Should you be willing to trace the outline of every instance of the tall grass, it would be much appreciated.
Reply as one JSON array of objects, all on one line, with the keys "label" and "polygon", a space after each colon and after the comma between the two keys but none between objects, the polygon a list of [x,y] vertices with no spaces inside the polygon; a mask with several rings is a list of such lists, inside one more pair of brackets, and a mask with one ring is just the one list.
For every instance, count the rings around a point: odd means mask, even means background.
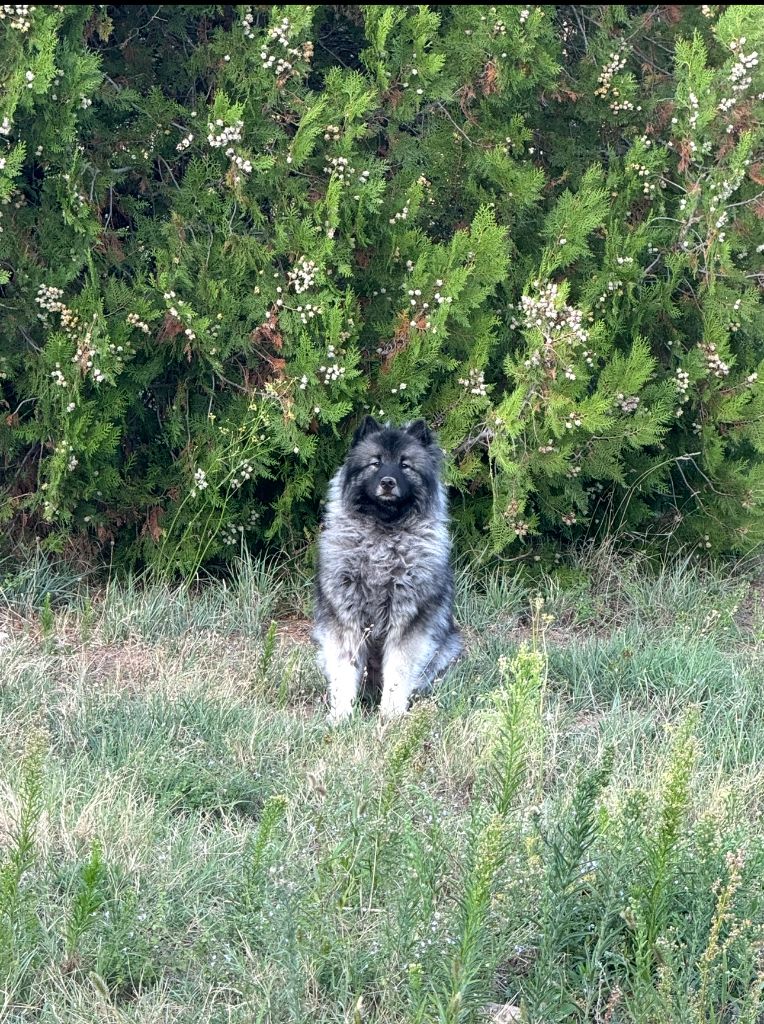
[{"label": "tall grass", "polygon": [[760,1024],[762,1017],[764,743],[762,621],[756,581],[737,569],[712,570],[688,563],[652,568],[599,555],[564,566],[558,580],[460,576],[458,609],[468,642],[466,655],[404,721],[382,725],[373,709],[361,711],[340,729],[325,722],[324,690],[297,609],[293,574],[249,560],[228,580],[176,587],[144,579],[100,585],[38,561],[3,582],[0,610],[0,1019],[12,1022],[319,1022],[478,1022],[489,1005],[525,1022],[615,1024]]}]

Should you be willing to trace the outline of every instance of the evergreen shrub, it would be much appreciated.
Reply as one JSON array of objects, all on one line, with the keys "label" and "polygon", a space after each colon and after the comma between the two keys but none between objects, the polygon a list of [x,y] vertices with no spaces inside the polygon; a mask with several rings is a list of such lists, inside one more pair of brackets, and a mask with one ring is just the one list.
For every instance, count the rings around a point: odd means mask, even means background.
[{"label": "evergreen shrub", "polygon": [[464,549],[486,556],[547,558],[569,540],[609,535],[713,551],[748,549],[763,539],[764,413],[762,282],[764,164],[761,160],[764,20],[757,6],[423,6],[3,5],[0,17],[0,517],[12,533],[58,550],[73,542],[104,548],[123,560],[189,571],[248,545],[295,546],[313,536],[325,486],[363,412],[397,421],[423,415],[437,428],[448,459],[455,526]]}]

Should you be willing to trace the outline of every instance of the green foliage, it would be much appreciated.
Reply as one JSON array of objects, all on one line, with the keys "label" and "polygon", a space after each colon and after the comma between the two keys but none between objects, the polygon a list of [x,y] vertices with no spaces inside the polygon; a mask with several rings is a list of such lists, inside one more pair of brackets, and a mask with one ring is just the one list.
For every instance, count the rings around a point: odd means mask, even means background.
[{"label": "green foliage", "polygon": [[534,1010],[530,1018],[531,1024],[551,1024],[568,1020],[576,1008],[569,995],[572,987],[567,974],[573,955],[579,959],[581,946],[593,942],[587,926],[592,915],[588,899],[594,865],[587,857],[598,838],[601,825],[597,812],[597,802],[610,777],[613,757],[610,750],[596,769],[583,773],[576,786],[567,811],[555,825],[545,842],[547,857],[547,886],[541,914],[539,955],[535,970],[527,985],[527,997]]},{"label": "green foliage", "polygon": [[249,545],[297,545],[312,537],[327,481],[342,458],[351,427],[366,410],[395,421],[423,415],[441,432],[461,543],[476,554],[546,559],[561,542],[605,533],[714,551],[748,549],[764,540],[762,501],[764,434],[761,189],[762,20],[755,7],[513,7],[173,6],[149,17],[141,6],[7,8],[0,38],[0,201],[2,205],[0,268],[0,516],[20,536],[59,551],[69,542],[120,561],[190,574]]},{"label": "green foliage", "polygon": [[497,874],[506,857],[506,823],[502,813],[496,810],[477,833],[460,909],[458,935],[452,960],[449,982],[436,995],[437,1016],[433,1018],[441,1024],[459,1024],[473,1019],[485,1001],[485,984],[488,955],[487,942],[487,920]]},{"label": "green foliage", "polygon": [[82,867],[77,887],[72,900],[66,933],[66,946],[68,957],[74,956],[83,937],[92,925],[96,914],[103,905],[104,899],[105,866],[103,862],[99,844],[95,842],[92,847],[89,859]]},{"label": "green foliage", "polygon": [[539,651],[523,647],[508,664],[505,658],[499,664],[503,685],[495,692],[496,716],[495,733],[489,761],[489,787],[492,791],[492,803],[499,814],[506,815],[510,812],[527,773],[531,752],[542,743],[541,705],[545,666],[544,658]]},{"label": "green foliage", "polygon": [[448,973],[441,969],[434,985],[432,1018],[446,1024],[472,1020],[486,1001],[488,969],[495,960],[488,941],[491,904],[500,871],[505,866],[509,851],[510,826],[523,783],[527,778],[533,754],[543,746],[541,711],[546,665],[545,659],[538,647],[538,613],[543,602],[537,599],[535,607],[533,645],[521,647],[512,659],[499,659],[501,685],[492,695],[495,706],[490,751],[486,760],[486,794],[490,815],[479,815],[474,825],[470,862],[464,878],[464,890],[460,900],[454,951],[448,963]]},{"label": "green foliage", "polygon": [[265,860],[269,844],[276,828],[286,813],[287,801],[283,796],[279,795],[270,798],[264,806],[256,834],[252,843],[245,868],[244,900],[248,907],[257,906],[262,898],[262,890],[265,882],[264,873]]},{"label": "green foliage", "polygon": [[28,741],[28,747],[21,765],[16,812],[10,826],[0,862],[0,979],[4,991],[23,987],[28,973],[35,964],[34,952],[38,936],[38,924],[35,911],[31,878],[37,857],[37,831],[44,807],[44,747],[39,737]]},{"label": "green foliage", "polygon": [[663,782],[661,811],[655,831],[646,841],[646,875],[633,896],[633,910],[635,922],[636,962],[644,980],[650,979],[657,955],[656,942],[667,932],[670,921],[672,885],[675,881],[683,821],[688,809],[690,779],[696,754],[696,741],[691,732],[695,716],[689,714],[679,727]]},{"label": "green foliage", "polygon": [[379,801],[380,812],[383,816],[389,813],[400,793],[407,771],[420,748],[426,735],[431,728],[433,714],[431,705],[424,703],[417,706],[407,718],[400,733],[387,758],[383,773],[384,783],[380,790]]},{"label": "green foliage", "polygon": [[272,621],[265,636],[258,666],[258,675],[262,683],[267,679],[270,666],[277,647],[277,623]]}]

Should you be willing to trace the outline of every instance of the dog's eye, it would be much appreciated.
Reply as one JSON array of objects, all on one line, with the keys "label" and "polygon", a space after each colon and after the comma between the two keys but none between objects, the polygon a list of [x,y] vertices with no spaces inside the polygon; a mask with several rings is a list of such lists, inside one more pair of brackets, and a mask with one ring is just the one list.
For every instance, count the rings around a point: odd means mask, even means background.
[{"label": "dog's eye", "polygon": [[370,461],[368,468],[374,468],[374,469],[378,468],[380,464],[379,460],[375,460]]},{"label": "dog's eye", "polygon": [[407,461],[403,460],[400,464],[401,468],[405,470],[406,469],[411,469],[411,463]]}]

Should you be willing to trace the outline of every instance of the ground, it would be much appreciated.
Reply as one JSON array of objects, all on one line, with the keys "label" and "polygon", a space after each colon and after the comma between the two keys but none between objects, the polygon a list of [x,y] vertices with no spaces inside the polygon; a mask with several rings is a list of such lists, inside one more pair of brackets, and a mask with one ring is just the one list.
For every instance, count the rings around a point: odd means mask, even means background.
[{"label": "ground", "polygon": [[687,558],[657,567],[599,552],[531,583],[514,572],[459,571],[458,612],[468,653],[404,721],[383,726],[369,708],[338,728],[327,725],[323,689],[308,641],[309,580],[295,572],[246,560],[232,583],[208,582],[191,590],[137,582],[102,583],[40,560],[22,569],[6,567],[0,598],[0,1018],[12,1022],[390,1022],[498,1020],[757,1024],[762,1018],[764,879],[762,804],[764,789],[764,612],[755,563],[708,569]]}]

